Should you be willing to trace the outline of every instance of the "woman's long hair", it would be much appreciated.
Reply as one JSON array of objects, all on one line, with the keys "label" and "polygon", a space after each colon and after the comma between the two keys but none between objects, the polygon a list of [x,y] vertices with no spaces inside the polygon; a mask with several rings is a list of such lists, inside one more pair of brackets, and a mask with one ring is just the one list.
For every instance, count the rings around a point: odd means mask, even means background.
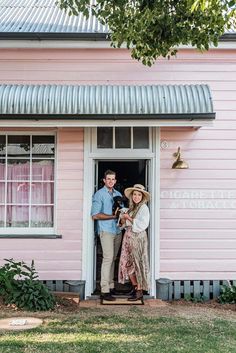
[{"label": "woman's long hair", "polygon": [[142,205],[146,203],[147,202],[142,192],[142,200],[137,204],[134,203],[132,198],[133,194],[133,192],[132,192],[129,197],[129,212],[128,212],[130,216],[132,216],[134,219],[135,217]]}]

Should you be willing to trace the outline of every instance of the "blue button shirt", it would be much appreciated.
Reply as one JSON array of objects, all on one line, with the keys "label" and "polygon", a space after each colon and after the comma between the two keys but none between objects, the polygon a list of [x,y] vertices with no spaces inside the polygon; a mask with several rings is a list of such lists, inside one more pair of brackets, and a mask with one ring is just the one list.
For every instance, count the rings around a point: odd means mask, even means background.
[{"label": "blue button shirt", "polygon": [[[114,189],[112,193],[110,193],[108,189],[105,185],[104,187],[98,190],[93,196],[92,203],[91,216],[93,216],[99,213],[103,213],[108,215],[112,215],[113,199],[114,196],[122,196],[120,192]],[[120,230],[117,226],[117,221],[116,219],[113,219],[109,220],[97,220],[98,231],[99,235],[101,231],[108,232],[114,234],[119,234]]]}]

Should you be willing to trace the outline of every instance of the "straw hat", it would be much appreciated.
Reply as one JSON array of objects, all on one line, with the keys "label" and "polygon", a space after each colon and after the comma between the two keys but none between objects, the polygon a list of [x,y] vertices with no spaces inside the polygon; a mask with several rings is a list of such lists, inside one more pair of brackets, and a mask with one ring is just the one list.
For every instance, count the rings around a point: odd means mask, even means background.
[{"label": "straw hat", "polygon": [[149,202],[150,196],[149,192],[146,191],[144,186],[140,184],[136,184],[132,187],[126,188],[124,191],[125,196],[128,198],[129,198],[132,192],[135,191],[141,192],[143,194],[144,200],[145,198],[147,202],[148,200]]}]

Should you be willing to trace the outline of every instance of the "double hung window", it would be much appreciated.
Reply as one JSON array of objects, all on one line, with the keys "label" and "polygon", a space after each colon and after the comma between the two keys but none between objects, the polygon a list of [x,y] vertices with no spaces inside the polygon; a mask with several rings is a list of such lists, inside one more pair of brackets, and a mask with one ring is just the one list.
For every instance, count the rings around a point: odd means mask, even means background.
[{"label": "double hung window", "polygon": [[5,135],[0,135],[0,232],[10,233],[11,230],[24,229],[35,231],[39,229],[54,228],[54,173],[55,151],[55,137],[50,135],[36,135],[27,133],[20,135],[9,134]]}]

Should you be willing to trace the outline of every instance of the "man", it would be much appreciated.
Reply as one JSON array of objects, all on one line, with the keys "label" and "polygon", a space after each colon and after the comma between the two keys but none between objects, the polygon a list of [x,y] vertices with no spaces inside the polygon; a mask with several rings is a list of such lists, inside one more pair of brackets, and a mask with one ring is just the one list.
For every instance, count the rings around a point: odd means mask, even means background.
[{"label": "man", "polygon": [[112,215],[113,199],[114,196],[122,196],[118,191],[113,188],[116,183],[116,173],[110,170],[107,170],[104,175],[103,181],[104,183],[104,187],[98,190],[93,197],[91,215],[93,219],[97,221],[98,228],[103,254],[103,258],[101,270],[101,298],[105,300],[114,301],[115,297],[111,295],[114,291],[114,263],[120,247],[122,237],[121,232],[117,225],[116,215]]}]

